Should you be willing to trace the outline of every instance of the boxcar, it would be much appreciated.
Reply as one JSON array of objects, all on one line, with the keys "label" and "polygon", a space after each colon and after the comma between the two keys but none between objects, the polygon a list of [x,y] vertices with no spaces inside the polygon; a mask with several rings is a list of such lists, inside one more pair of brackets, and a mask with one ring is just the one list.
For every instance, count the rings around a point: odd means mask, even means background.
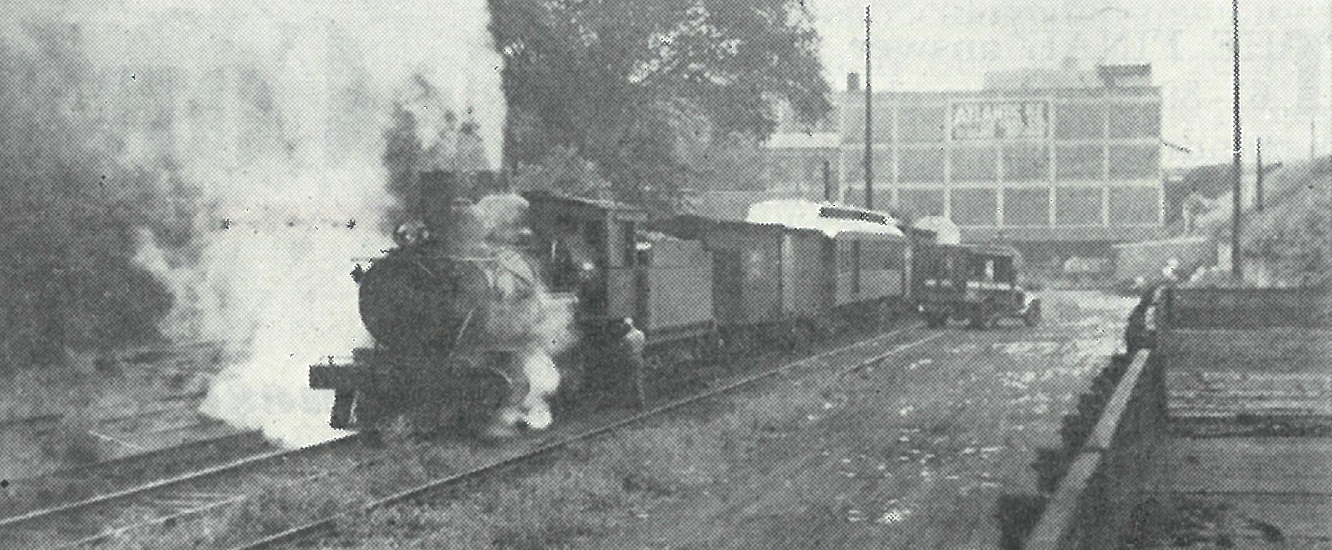
[{"label": "boxcar", "polygon": [[767,339],[778,338],[799,341],[810,331],[828,330],[840,319],[863,313],[877,314],[885,302],[905,303],[909,288],[910,247],[905,236],[889,232],[841,231],[830,237],[824,230],[771,223],[724,221],[688,216],[672,220],[673,232],[699,239],[713,256],[713,299],[715,319],[728,340],[760,334]]},{"label": "boxcar", "polygon": [[715,317],[723,330],[733,330],[739,327],[763,327],[803,318],[812,319],[821,314],[829,290],[824,279],[826,248],[823,236],[816,231],[793,229],[773,224],[759,224],[743,222],[702,221],[701,240],[713,256],[713,297]]},{"label": "boxcar", "polygon": [[911,249],[905,236],[883,233],[841,232],[831,239],[836,250],[834,305],[840,307],[874,304],[892,300],[905,300],[909,293],[909,267],[911,260]]}]

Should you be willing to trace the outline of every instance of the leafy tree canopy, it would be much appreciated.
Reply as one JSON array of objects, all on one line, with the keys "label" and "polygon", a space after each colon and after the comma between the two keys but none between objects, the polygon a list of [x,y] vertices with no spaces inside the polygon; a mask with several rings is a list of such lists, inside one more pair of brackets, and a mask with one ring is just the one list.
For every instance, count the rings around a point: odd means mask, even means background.
[{"label": "leafy tree canopy", "polygon": [[190,199],[171,201],[166,196],[183,197],[168,158],[149,165],[121,162],[126,147],[116,120],[109,116],[106,97],[77,30],[67,26],[33,21],[20,24],[14,32],[0,37],[0,233],[6,237],[0,242],[0,371],[61,362],[66,350],[105,350],[158,338],[155,325],[171,306],[165,287],[131,261],[137,249],[136,228],[148,227],[169,244],[180,244],[188,240],[193,203]]},{"label": "leafy tree canopy", "polygon": [[619,199],[668,208],[677,203],[680,191],[701,172],[696,159],[712,157],[701,151],[733,144],[737,135],[754,142],[767,138],[776,127],[775,105],[788,103],[801,120],[812,121],[824,116],[830,108],[817,50],[819,40],[806,6],[797,0],[545,0],[490,0],[493,36],[505,60],[503,84],[510,112],[506,151],[510,165],[538,162],[555,147],[567,147],[594,164]]}]

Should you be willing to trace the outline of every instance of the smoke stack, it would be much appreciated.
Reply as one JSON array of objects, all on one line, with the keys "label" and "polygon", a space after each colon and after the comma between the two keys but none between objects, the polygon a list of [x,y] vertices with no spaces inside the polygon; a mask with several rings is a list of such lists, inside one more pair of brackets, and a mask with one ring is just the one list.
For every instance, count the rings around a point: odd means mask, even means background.
[{"label": "smoke stack", "polygon": [[1066,56],[1061,59],[1060,65],[1060,69],[1068,71],[1075,70],[1078,68],[1079,62],[1078,58],[1071,56]]},{"label": "smoke stack", "polygon": [[846,83],[846,91],[851,92],[857,92],[861,89],[859,73],[852,72],[847,74]]},{"label": "smoke stack", "polygon": [[440,235],[450,222],[450,213],[455,198],[465,197],[457,173],[450,171],[431,171],[419,173],[418,184],[419,198],[415,207],[415,213],[433,233]]}]

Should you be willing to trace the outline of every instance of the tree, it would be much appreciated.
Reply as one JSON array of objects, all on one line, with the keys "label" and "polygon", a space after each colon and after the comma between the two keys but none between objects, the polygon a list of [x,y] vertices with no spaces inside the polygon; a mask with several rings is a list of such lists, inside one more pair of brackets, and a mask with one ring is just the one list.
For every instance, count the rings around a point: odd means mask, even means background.
[{"label": "tree", "polygon": [[503,84],[510,115],[505,151],[507,165],[537,162],[555,147],[567,147],[595,165],[617,198],[667,209],[678,203],[681,189],[699,174],[692,151],[742,135],[754,140],[766,139],[776,127],[775,105],[785,101],[804,122],[819,119],[829,111],[828,89],[817,54],[818,38],[807,9],[799,0],[548,0],[490,0],[493,37],[505,61]]},{"label": "tree", "polygon": [[82,53],[83,45],[77,30],[65,25],[24,22],[14,34],[0,37],[0,197],[0,286],[0,370],[62,362],[66,350],[91,351],[106,350],[158,338],[156,324],[170,308],[171,298],[165,287],[132,261],[137,250],[136,229],[147,227],[170,244],[180,244],[189,239],[191,214],[197,209],[167,196],[181,185],[168,158],[152,160],[149,165],[125,165],[119,126],[100,109],[108,102],[96,70]]}]

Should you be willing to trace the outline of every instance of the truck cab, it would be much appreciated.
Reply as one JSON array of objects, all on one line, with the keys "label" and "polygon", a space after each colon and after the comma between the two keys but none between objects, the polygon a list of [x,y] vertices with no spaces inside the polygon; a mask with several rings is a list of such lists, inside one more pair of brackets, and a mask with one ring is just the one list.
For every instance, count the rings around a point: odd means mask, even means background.
[{"label": "truck cab", "polygon": [[1020,318],[1027,326],[1035,326],[1040,320],[1040,302],[1017,284],[1020,256],[1016,250],[1008,246],[949,244],[931,244],[920,248],[915,261],[917,272],[915,289],[920,311],[930,327],[942,327],[951,319],[967,319],[973,328],[984,329],[1005,318]]}]

